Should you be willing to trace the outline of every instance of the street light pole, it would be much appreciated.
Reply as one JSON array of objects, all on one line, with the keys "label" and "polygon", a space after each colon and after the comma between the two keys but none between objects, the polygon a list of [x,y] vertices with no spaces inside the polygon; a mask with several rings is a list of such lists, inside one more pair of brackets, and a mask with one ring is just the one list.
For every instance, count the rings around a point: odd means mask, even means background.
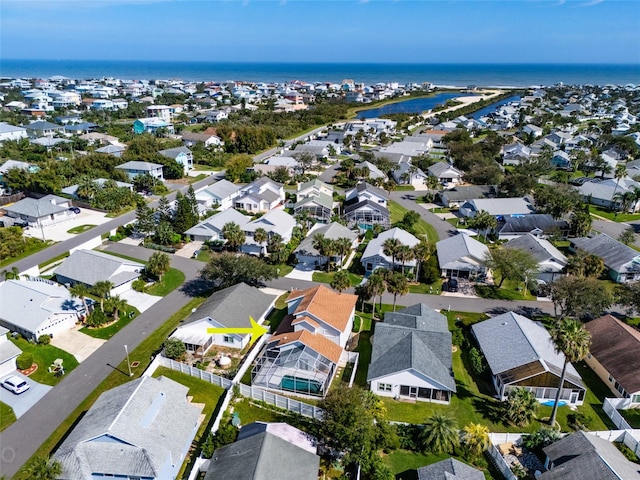
[{"label": "street light pole", "polygon": [[134,376],[131,370],[131,365],[129,359],[128,347],[125,343],[124,348],[126,353],[126,357],[129,374],[130,377]]}]

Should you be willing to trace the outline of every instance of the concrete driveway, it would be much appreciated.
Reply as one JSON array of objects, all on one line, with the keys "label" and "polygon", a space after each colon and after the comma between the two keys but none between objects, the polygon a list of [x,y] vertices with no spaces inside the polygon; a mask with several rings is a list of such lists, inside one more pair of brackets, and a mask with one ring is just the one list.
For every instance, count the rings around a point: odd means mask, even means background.
[{"label": "concrete driveway", "polygon": [[18,419],[22,416],[49,391],[54,387],[38,383],[16,371],[13,374],[28,381],[31,386],[29,390],[19,395],[14,394],[8,390],[0,387],[0,401],[10,406]]},{"label": "concrete driveway", "polygon": [[141,313],[149,309],[154,304],[162,299],[162,297],[150,295],[145,293],[137,292],[131,289],[124,292],[120,294],[120,298],[124,299],[132,306],[138,309],[139,312]]},{"label": "concrete driveway", "polygon": [[106,342],[107,340],[97,339],[85,334],[74,328],[65,332],[56,334],[51,340],[51,344],[71,354],[76,358],[78,362],[82,362],[92,354]]},{"label": "concrete driveway", "polygon": [[303,264],[297,264],[293,270],[283,278],[299,280],[312,281],[313,274],[315,270],[314,271],[314,266]]},{"label": "concrete driveway", "polygon": [[45,239],[61,242],[68,240],[76,236],[77,234],[67,233],[70,229],[84,225],[101,225],[113,219],[107,218],[105,212],[99,212],[84,208],[81,208],[81,212],[74,215],[68,220],[52,225],[40,227],[30,227],[25,230],[25,235],[37,238],[42,239],[42,230],[44,230]]}]

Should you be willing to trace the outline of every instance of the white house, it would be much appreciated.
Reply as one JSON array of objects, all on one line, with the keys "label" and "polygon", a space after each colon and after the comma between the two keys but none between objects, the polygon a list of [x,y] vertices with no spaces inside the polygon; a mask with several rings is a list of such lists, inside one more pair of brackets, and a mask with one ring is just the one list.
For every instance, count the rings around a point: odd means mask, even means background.
[{"label": "white house", "polygon": [[223,179],[211,185],[196,192],[196,200],[198,201],[200,212],[204,213],[211,208],[215,208],[222,211],[233,207],[234,199],[239,196],[242,187],[231,182],[225,179]]},{"label": "white house", "polygon": [[384,268],[389,270],[402,269],[408,269],[412,272],[415,268],[417,263],[415,259],[402,262],[397,259],[394,260],[391,255],[384,254],[385,249],[384,245],[386,241],[390,239],[397,240],[402,245],[412,248],[420,242],[418,238],[402,229],[396,227],[381,233],[375,238],[369,241],[362,255],[360,261],[365,269],[365,274],[368,275],[379,268]]},{"label": "white house", "polygon": [[17,141],[24,138],[27,138],[28,134],[26,129],[24,128],[11,125],[5,122],[0,122],[0,143],[8,140],[12,140]]},{"label": "white house", "polygon": [[148,174],[162,181],[164,181],[162,165],[143,161],[130,161],[115,167],[116,168],[124,171],[131,180],[135,179],[139,175],[143,175]]},{"label": "white house", "polygon": [[193,154],[187,147],[183,146],[182,147],[178,147],[159,151],[158,153],[163,156],[174,160],[178,163],[183,166],[184,170],[184,174],[193,169]]},{"label": "white house", "polygon": [[534,207],[528,200],[522,197],[514,197],[512,198],[496,198],[474,199],[469,200],[460,207],[459,212],[464,216],[474,218],[480,211],[485,211],[491,215],[497,217],[505,217],[517,215],[527,215],[534,212]]},{"label": "white house", "polygon": [[284,202],[285,196],[283,185],[273,181],[267,177],[261,177],[261,178],[249,184],[242,188],[239,195],[234,201],[234,207],[245,210],[249,212],[265,212],[273,209]]},{"label": "white house", "polygon": [[245,242],[240,248],[241,252],[260,255],[266,253],[267,244],[266,242],[259,244],[254,239],[255,231],[260,228],[265,230],[269,238],[276,234],[281,235],[283,243],[288,243],[291,239],[293,229],[296,225],[296,220],[292,216],[280,209],[276,209],[268,212],[262,216],[248,223],[241,227],[245,235]]},{"label": "white house", "polygon": [[1,207],[10,218],[19,219],[27,223],[32,227],[51,225],[71,219],[75,215],[69,210],[70,204],[69,200],[64,198],[53,195],[47,195],[47,196],[37,199],[27,197],[15,203]]},{"label": "white house", "polygon": [[427,172],[430,176],[436,177],[441,184],[449,187],[453,187],[461,183],[464,175],[464,172],[445,162],[438,162],[428,167]]},{"label": "white house", "polygon": [[16,370],[16,358],[23,352],[16,345],[7,339],[7,334],[10,331],[0,325],[0,378],[3,378]]},{"label": "white house", "polygon": [[211,216],[184,232],[184,234],[189,236],[192,241],[210,241],[223,240],[222,230],[227,223],[234,223],[243,228],[247,223],[251,221],[251,217],[242,214],[234,209],[230,208]]}]

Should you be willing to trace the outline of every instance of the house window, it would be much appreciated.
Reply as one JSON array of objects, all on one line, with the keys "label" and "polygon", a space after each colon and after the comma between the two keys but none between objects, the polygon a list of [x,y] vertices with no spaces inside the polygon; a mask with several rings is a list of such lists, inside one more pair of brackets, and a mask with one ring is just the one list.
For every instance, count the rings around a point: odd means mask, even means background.
[{"label": "house window", "polygon": [[228,343],[234,343],[234,340],[232,336],[223,336],[223,342]]},{"label": "house window", "polygon": [[614,378],[610,375],[609,374],[608,380],[611,384],[612,383],[614,382]]},{"label": "house window", "polygon": [[378,390],[381,391],[390,392],[392,389],[392,384],[380,383],[378,385]]},{"label": "house window", "polygon": [[373,268],[373,264],[371,263],[367,263],[367,268],[366,266],[367,271],[371,271]]}]

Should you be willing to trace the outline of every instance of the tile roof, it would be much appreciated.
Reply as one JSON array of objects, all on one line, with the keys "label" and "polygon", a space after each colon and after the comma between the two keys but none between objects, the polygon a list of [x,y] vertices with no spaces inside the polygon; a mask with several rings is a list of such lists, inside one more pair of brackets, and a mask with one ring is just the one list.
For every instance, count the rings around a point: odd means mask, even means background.
[{"label": "tile roof", "polygon": [[323,285],[319,285],[308,289],[300,291],[296,290],[292,291],[287,299],[288,304],[293,301],[302,297],[302,300],[295,310],[294,317],[307,312],[322,321],[332,326],[343,333],[347,327],[358,298],[357,295],[342,293],[338,293]]},{"label": "tile roof", "polygon": [[300,342],[331,361],[336,364],[339,362],[343,350],[339,345],[320,334],[314,334],[306,330],[302,329],[295,332],[289,332],[273,336],[270,340],[270,344],[277,342],[277,346],[283,346],[295,342]]},{"label": "tile roof", "polygon": [[640,331],[635,328],[624,323],[609,314],[586,323],[585,327],[592,335],[590,352],[596,359],[624,388],[629,393],[640,392]]}]

